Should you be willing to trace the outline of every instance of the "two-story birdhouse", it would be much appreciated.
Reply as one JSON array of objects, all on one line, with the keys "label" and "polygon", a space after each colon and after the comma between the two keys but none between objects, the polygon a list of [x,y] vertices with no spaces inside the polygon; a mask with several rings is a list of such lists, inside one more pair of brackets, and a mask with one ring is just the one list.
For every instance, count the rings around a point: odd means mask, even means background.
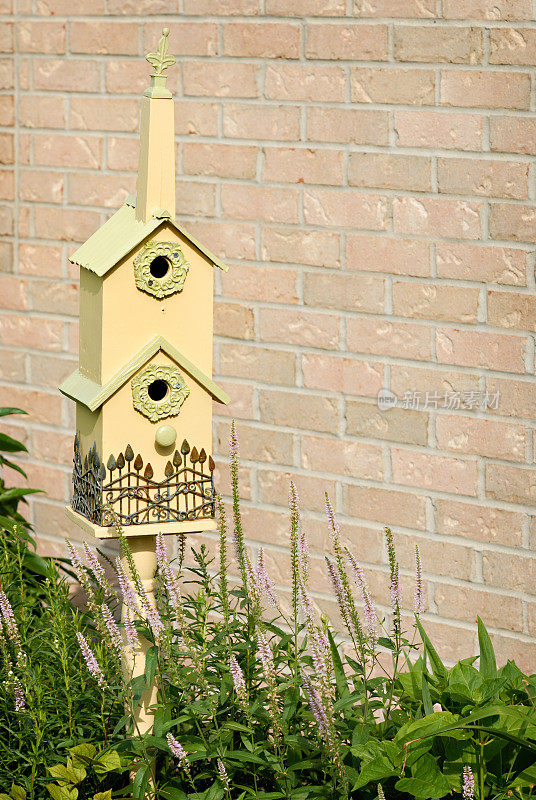
[{"label": "two-story birdhouse", "polygon": [[186,532],[213,529],[215,512],[212,449],[212,400],[227,404],[229,396],[212,381],[213,268],[227,269],[223,263],[176,222],[175,209],[174,104],[163,70],[175,61],[167,53],[167,28],[156,52],[146,57],[156,70],[142,98],[140,148],[137,192],[71,256],[71,262],[80,266],[80,329],[79,368],[61,384],[59,391],[76,402],[76,429],[72,503],[66,513],[83,529],[102,539],[117,534],[112,521],[118,520],[127,535]]}]

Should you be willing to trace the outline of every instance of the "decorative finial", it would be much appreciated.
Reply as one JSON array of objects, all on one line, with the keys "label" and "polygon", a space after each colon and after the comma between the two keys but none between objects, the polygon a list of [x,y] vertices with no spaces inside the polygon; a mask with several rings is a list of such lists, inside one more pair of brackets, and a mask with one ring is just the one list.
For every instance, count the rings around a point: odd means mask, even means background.
[{"label": "decorative finial", "polygon": [[156,77],[162,75],[164,70],[176,63],[176,59],[172,55],[167,55],[168,45],[169,28],[165,27],[162,32],[162,36],[159,42],[157,52],[148,54],[145,59],[154,67]]}]

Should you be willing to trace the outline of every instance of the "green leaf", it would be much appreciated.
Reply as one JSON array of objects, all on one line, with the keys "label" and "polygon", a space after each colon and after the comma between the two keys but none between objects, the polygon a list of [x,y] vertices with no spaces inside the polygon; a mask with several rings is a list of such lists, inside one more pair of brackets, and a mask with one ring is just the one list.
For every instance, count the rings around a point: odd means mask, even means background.
[{"label": "green leaf", "polygon": [[377,782],[390,777],[394,777],[400,775],[386,757],[379,756],[363,764],[358,778],[353,787],[353,791],[365,786],[371,782]]},{"label": "green leaf", "polygon": [[4,504],[14,499],[17,499],[29,494],[38,493],[42,493],[42,490],[25,488],[13,488],[5,491],[0,494],[0,504]]},{"label": "green leaf", "polygon": [[53,777],[60,781],[75,785],[81,782],[86,776],[86,770],[82,767],[78,767],[74,765],[72,759],[68,758],[67,765],[56,765],[48,768],[48,770]]},{"label": "green leaf", "polygon": [[405,792],[412,795],[418,800],[437,800],[443,797],[450,792],[450,786],[448,780],[444,777],[435,760],[430,754],[424,754],[412,768],[412,777],[400,779],[395,785],[396,789],[401,792]]},{"label": "green leaf", "polygon": [[119,755],[114,749],[98,756],[93,766],[95,772],[100,775],[117,769],[121,770],[122,765]]},{"label": "green leaf", "polygon": [[27,449],[23,443],[0,431],[0,450],[4,452],[28,452]]},{"label": "green leaf", "polygon": [[0,417],[16,414],[20,414],[27,415],[27,412],[18,408],[14,407],[0,407]]},{"label": "green leaf", "polygon": [[485,678],[494,678],[497,674],[497,669],[496,660],[491,640],[485,626],[480,617],[477,617],[478,625],[478,634],[480,653],[479,673]]},{"label": "green leaf", "polygon": [[81,767],[83,768],[91,762],[96,752],[96,747],[90,743],[83,743],[69,749],[73,767]]},{"label": "green leaf", "polygon": [[433,714],[433,705],[431,700],[429,688],[428,683],[428,679],[426,674],[423,670],[422,675],[422,681],[421,688],[423,707],[426,715]]},{"label": "green leaf", "polygon": [[4,793],[0,793],[0,800],[13,800],[11,797]]},{"label": "green leaf", "polygon": [[332,633],[328,629],[327,634],[329,641],[334,670],[335,677],[338,693],[341,698],[349,694],[348,684],[338,649],[335,643]]},{"label": "green leaf", "polygon": [[164,797],[170,800],[187,800],[187,795],[181,790],[172,787],[172,788],[161,789],[160,792]]},{"label": "green leaf", "polygon": [[27,795],[26,791],[22,786],[16,785],[13,782],[10,790],[13,800],[26,800]]},{"label": "green leaf", "polygon": [[133,784],[133,797],[137,800],[142,800],[144,799],[150,775],[150,765],[144,765],[139,768],[135,776]]},{"label": "green leaf", "polygon": [[225,791],[218,779],[206,792],[205,800],[220,800],[224,797]]},{"label": "green leaf", "polygon": [[95,794],[93,800],[112,800],[112,790],[110,789],[104,792],[99,792]]},{"label": "green leaf", "polygon": [[158,647],[154,645],[148,649],[146,654],[145,667],[145,685],[148,687],[152,686],[158,665]]},{"label": "green leaf", "polygon": [[77,800],[78,796],[78,790],[74,787],[70,788],[66,786],[59,786],[56,784],[47,784],[46,788],[49,792],[53,800]]},{"label": "green leaf", "polygon": [[420,620],[416,617],[416,625],[418,629],[426,651],[430,659],[433,674],[437,677],[446,680],[448,675],[447,671],[422,626]]}]

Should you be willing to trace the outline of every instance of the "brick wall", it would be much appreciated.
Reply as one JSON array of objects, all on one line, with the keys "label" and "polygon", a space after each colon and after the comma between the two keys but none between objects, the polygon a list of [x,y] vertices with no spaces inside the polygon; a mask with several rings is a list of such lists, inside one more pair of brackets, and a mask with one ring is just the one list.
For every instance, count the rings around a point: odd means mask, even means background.
[{"label": "brick wall", "polygon": [[[26,407],[30,419],[8,425],[29,445],[28,480],[48,493],[31,504],[43,551],[57,550],[67,529],[61,506],[69,494],[73,406],[56,392],[57,383],[74,368],[77,349],[77,272],[66,259],[74,244],[89,236],[135,187],[139,98],[149,75],[142,53],[154,48],[163,23],[169,24],[171,49],[182,62],[169,76],[177,101],[178,207],[181,221],[233,267],[217,280],[215,365],[217,377],[235,400],[216,421],[217,451],[225,458],[231,415],[239,420],[246,521],[251,541],[266,543],[268,563],[278,583],[284,583],[287,539],[286,502],[290,475],[297,481],[314,555],[312,586],[330,609],[321,560],[327,541],[322,492],[329,491],[354,550],[367,569],[374,591],[385,603],[387,579],[381,529],[388,522],[396,532],[407,599],[411,606],[413,544],[421,545],[428,596],[427,628],[450,659],[474,651],[474,617],[478,610],[490,626],[501,659],[511,656],[533,670],[536,656],[536,563],[532,552],[536,530],[534,329],[536,302],[534,286],[536,110],[535,105],[536,23],[532,0],[121,0],[0,0],[1,228],[0,403]],[[375,397],[382,386],[399,397],[398,408],[380,413]],[[481,408],[487,390],[495,407]]]}]

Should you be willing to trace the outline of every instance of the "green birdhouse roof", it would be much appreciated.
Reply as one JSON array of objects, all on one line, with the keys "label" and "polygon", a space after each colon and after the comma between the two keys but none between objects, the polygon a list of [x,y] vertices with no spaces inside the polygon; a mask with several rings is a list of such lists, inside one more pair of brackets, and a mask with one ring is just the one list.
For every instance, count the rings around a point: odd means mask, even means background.
[{"label": "green birdhouse roof", "polygon": [[71,262],[91,271],[100,277],[104,276],[146,238],[164,224],[170,225],[183,236],[213,264],[224,271],[228,271],[228,267],[215,255],[174,221],[165,209],[156,210],[151,218],[144,222],[135,218],[136,197],[130,195],[121,208],[117,211],[83,244],[69,257]]}]

